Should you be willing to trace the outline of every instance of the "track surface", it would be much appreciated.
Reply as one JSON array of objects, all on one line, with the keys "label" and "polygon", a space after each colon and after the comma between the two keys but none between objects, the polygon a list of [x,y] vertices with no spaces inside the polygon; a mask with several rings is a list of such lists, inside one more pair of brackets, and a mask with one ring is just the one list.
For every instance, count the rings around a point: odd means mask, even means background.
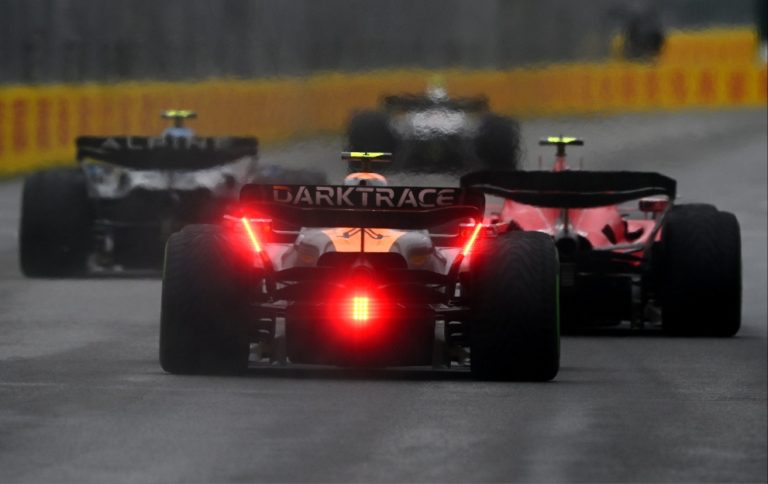
[{"label": "track surface", "polygon": [[[588,144],[582,152],[589,168],[658,170],[678,178],[683,198],[710,202],[737,214],[742,226],[744,254],[744,314],[742,331],[733,339],[674,339],[652,333],[569,336],[563,339],[562,371],[555,382],[544,384],[477,383],[464,373],[397,370],[364,373],[338,369],[258,369],[242,377],[178,377],[164,374],[156,363],[160,284],[158,280],[28,280],[19,275],[16,260],[20,181],[6,181],[0,185],[0,482],[422,481],[766,481],[766,117],[765,110],[538,121],[524,124],[529,167],[535,167],[538,153],[551,154],[534,146],[538,136],[563,133],[585,136]],[[279,148],[263,154],[262,160],[327,167],[336,176],[344,169],[336,156],[341,141],[330,139]]]}]

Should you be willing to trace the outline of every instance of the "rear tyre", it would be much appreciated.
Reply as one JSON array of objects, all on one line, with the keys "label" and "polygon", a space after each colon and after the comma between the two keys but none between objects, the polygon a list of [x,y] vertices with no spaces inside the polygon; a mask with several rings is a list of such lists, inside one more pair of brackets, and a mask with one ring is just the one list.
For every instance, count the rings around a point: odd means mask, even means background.
[{"label": "rear tyre", "polygon": [[740,229],[736,217],[731,213],[718,211],[709,205],[681,205],[673,208],[667,216],[663,226],[660,251],[661,265],[658,270],[660,277],[660,293],[663,328],[670,333],[689,336],[713,336],[728,337],[738,333],[741,321],[742,273]]},{"label": "rear tyre", "polygon": [[510,232],[497,238],[486,240],[471,259],[471,280],[470,292],[473,317],[471,324],[471,371],[477,378],[499,380],[548,381],[555,377],[559,369],[560,351],[558,267],[557,252],[551,237],[537,232]]},{"label": "rear tyre", "polygon": [[79,168],[62,168],[40,171],[30,176],[25,180],[22,193],[22,202],[19,235],[19,258],[21,271],[28,277],[74,277],[84,275],[86,270],[86,263],[91,247],[91,217],[85,177]]},{"label": "rear tyre", "polygon": [[487,114],[482,118],[475,144],[477,155],[487,169],[506,170],[514,170],[518,168],[518,162],[520,154],[520,131],[519,124],[514,120],[510,118],[493,114]]},{"label": "rear tyre", "polygon": [[213,225],[191,225],[172,235],[167,242],[163,277],[160,336],[160,364],[166,372],[181,374],[235,372],[247,369],[249,353],[248,323],[249,311],[249,260],[245,251],[240,250],[240,241],[226,234],[221,227]]}]

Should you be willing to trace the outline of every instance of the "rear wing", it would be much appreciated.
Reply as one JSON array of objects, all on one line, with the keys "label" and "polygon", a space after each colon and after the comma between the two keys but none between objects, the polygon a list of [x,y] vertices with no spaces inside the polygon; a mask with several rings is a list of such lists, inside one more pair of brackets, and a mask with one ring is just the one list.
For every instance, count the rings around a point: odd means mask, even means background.
[{"label": "rear wing", "polygon": [[166,119],[182,119],[180,120],[189,119],[194,119],[197,117],[197,113],[193,111],[189,110],[181,109],[183,110],[166,110],[161,113],[161,118]]},{"label": "rear wing", "polygon": [[482,218],[484,207],[484,197],[482,193],[459,188],[431,187],[399,187],[316,185],[265,185],[252,184],[242,187],[240,200],[246,210],[262,217],[273,218],[296,227],[371,227],[413,230],[425,229],[469,218],[479,222]]},{"label": "rear wing", "polygon": [[350,151],[343,151],[340,158],[344,161],[359,161],[382,162],[392,162],[392,153],[388,152],[372,152]]},{"label": "rear wing", "polygon": [[548,136],[550,137],[543,138],[539,140],[539,146],[547,146],[551,145],[558,146],[563,145],[584,146],[584,140],[574,137],[554,136]]},{"label": "rear wing", "polygon": [[524,204],[542,207],[563,208],[590,208],[616,204],[651,196],[666,196],[672,201],[676,195],[676,180],[660,174],[651,172],[610,171],[563,171],[559,172],[541,171],[481,171],[468,174],[461,178],[461,187],[507,198]]},{"label": "rear wing", "polygon": [[77,155],[78,161],[89,159],[107,162],[135,169],[201,169],[210,168],[228,163],[247,156],[256,156],[258,149],[258,140],[254,137],[159,137],[125,136],[104,137],[82,136],[76,139]]},{"label": "rear wing", "polygon": [[[363,172],[371,172],[371,162],[382,163],[388,163],[392,161],[392,153],[388,152],[372,152],[350,151],[345,151],[341,153],[341,158],[343,161],[358,162],[360,171]],[[380,177],[380,175],[369,173],[373,177]]]}]

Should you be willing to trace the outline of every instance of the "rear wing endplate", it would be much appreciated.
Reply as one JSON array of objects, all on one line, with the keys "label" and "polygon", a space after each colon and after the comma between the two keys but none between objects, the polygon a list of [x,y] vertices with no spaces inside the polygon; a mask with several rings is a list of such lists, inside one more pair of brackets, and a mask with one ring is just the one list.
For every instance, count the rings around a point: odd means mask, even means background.
[{"label": "rear wing endplate", "polygon": [[228,163],[247,156],[256,156],[258,151],[258,140],[254,137],[161,137],[125,136],[104,137],[83,136],[76,138],[77,160],[91,159],[107,162],[135,169],[201,169],[210,168]]},{"label": "rear wing endplate", "polygon": [[676,195],[676,180],[660,174],[651,172],[610,171],[564,171],[560,172],[540,171],[481,171],[468,174],[461,178],[461,187],[507,198],[520,203],[536,206],[558,208],[590,208],[616,204],[651,196],[666,196],[672,201]]}]

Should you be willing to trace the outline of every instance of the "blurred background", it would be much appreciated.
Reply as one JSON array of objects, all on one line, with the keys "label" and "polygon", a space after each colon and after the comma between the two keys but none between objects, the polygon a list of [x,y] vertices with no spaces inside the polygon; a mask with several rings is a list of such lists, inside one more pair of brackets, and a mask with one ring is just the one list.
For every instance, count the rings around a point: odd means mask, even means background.
[{"label": "blurred background", "polygon": [[168,108],[191,108],[201,114],[195,125],[203,135],[252,134],[265,143],[342,130],[352,110],[373,107],[384,93],[421,91],[437,77],[453,95],[487,94],[495,111],[521,117],[765,105],[765,2],[756,0],[595,0],[572,2],[557,0],[291,0],[162,0],[0,0],[0,174],[9,174],[73,158],[72,139],[79,134],[156,134],[164,126],[157,113]]},{"label": "blurred background", "polygon": [[311,74],[322,71],[358,71],[402,67],[496,69],[538,63],[602,60],[611,55],[611,39],[644,16],[665,30],[685,30],[718,27],[748,27],[756,24],[757,9],[766,2],[751,0],[677,0],[657,1],[593,0],[574,2],[558,0],[321,0],[232,0],[224,2],[213,0],[111,0],[1,0],[0,5],[0,82],[30,83],[132,80],[189,80],[215,77],[242,78]]}]

